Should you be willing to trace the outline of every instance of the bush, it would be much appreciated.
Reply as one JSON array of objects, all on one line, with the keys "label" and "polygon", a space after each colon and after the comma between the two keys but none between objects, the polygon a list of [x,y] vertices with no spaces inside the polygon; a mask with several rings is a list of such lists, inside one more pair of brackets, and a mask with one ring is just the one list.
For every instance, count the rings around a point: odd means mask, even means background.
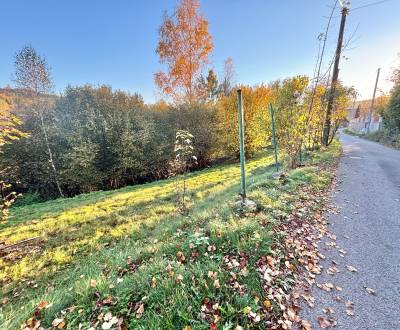
[{"label": "bush", "polygon": [[34,204],[42,202],[46,201],[40,196],[40,195],[38,192],[34,191],[29,191],[17,199],[13,206],[14,207],[20,207]]}]

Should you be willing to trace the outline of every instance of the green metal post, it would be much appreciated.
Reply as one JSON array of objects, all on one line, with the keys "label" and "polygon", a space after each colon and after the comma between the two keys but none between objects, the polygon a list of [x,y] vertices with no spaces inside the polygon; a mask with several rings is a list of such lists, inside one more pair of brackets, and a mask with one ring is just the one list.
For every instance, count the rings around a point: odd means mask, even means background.
[{"label": "green metal post", "polygon": [[244,200],[246,197],[246,186],[245,165],[245,160],[244,139],[244,122],[242,106],[242,93],[241,89],[237,89],[238,101],[238,115],[239,131],[240,153],[241,176],[241,195]]},{"label": "green metal post", "polygon": [[269,104],[269,106],[271,118],[272,131],[273,143],[275,159],[275,163],[276,171],[277,173],[279,171],[278,158],[277,149],[276,136],[275,127],[274,110],[272,104]]}]

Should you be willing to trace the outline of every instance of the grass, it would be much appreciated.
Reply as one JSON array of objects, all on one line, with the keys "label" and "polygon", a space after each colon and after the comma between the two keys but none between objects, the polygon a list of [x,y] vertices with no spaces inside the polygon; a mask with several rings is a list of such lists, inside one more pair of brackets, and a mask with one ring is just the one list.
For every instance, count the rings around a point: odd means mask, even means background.
[{"label": "grass", "polygon": [[[273,301],[266,312],[262,302],[268,298],[256,266],[266,255],[285,256],[280,247],[285,233],[276,232],[276,224],[293,211],[294,204],[303,198],[312,198],[301,193],[301,187],[305,185],[316,191],[322,191],[331,181],[331,172],[320,169],[321,164],[334,162],[340,152],[340,146],[336,143],[318,154],[309,154],[305,166],[288,173],[285,183],[272,179],[272,155],[261,155],[247,164],[249,197],[257,203],[259,210],[254,213],[245,214],[234,206],[239,188],[240,167],[236,164],[224,165],[189,174],[187,180],[189,191],[189,215],[177,214],[175,205],[177,179],[170,179],[121,189],[116,191],[98,192],[74,197],[14,208],[9,222],[0,228],[0,241],[9,244],[33,237],[39,237],[34,246],[29,246],[0,259],[0,277],[3,301],[0,308],[1,329],[15,329],[32,317],[31,323],[39,320],[43,326],[49,327],[54,318],[63,318],[68,329],[94,326],[101,329],[106,314],[117,317],[123,326],[133,329],[181,329],[188,327],[195,329],[233,329],[237,324],[249,328],[263,328],[262,322],[280,313],[279,304]],[[294,273],[286,270],[274,284],[287,293],[294,284]],[[250,310],[260,316],[261,321],[254,322]],[[47,303],[47,308],[37,308],[41,301]]]}]

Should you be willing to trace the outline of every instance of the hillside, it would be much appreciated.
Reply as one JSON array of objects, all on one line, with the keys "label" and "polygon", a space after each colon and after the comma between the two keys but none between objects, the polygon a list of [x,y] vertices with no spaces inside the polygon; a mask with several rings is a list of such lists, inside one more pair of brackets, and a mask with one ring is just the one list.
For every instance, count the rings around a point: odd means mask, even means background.
[{"label": "hillside", "polygon": [[[188,216],[176,212],[175,202],[177,178],[124,188],[120,190],[87,194],[68,199],[60,199],[13,209],[9,222],[1,227],[0,242],[8,244],[34,239],[7,251],[1,250],[0,277],[3,298],[0,311],[1,329],[17,329],[23,322],[28,330],[40,323],[47,328],[53,322],[61,329],[90,328],[181,329],[231,328],[235,325],[252,328],[263,328],[269,322],[289,318],[280,306],[290,304],[289,296],[296,278],[298,260],[284,243],[285,234],[283,223],[295,213],[303,215],[305,223],[321,205],[323,198],[316,198],[331,181],[332,175],[328,169],[339,155],[338,143],[321,153],[309,156],[305,166],[290,172],[281,180],[270,178],[273,172],[272,155],[260,156],[247,164],[249,197],[257,203],[259,209],[253,213],[244,213],[234,207],[239,189],[240,168],[235,164],[218,166],[189,174],[187,181],[190,199]],[[263,263],[273,258],[277,270],[267,288],[265,281],[268,275],[262,275]]]}]

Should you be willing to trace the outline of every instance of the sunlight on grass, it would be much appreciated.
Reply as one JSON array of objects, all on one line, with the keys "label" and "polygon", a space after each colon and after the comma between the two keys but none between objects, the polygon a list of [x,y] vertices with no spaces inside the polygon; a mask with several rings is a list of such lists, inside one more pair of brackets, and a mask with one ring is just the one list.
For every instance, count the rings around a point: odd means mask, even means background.
[{"label": "sunlight on grass", "polygon": [[[43,314],[42,325],[49,325],[61,310],[73,305],[80,306],[81,313],[72,312],[67,319],[68,329],[75,329],[80,322],[86,328],[96,305],[95,294],[116,299],[113,313],[126,314],[128,305],[146,299],[146,312],[141,319],[131,317],[128,324],[130,328],[182,328],[196,319],[204,297],[221,302],[221,316],[227,320],[236,320],[246,306],[256,307],[258,299],[262,299],[263,289],[254,265],[261,257],[270,254],[272,248],[279,254],[279,235],[272,228],[292,211],[294,203],[301,198],[309,198],[298,193],[299,187],[305,184],[314,189],[323,189],[331,180],[330,174],[315,167],[314,157],[310,158],[306,166],[287,173],[287,182],[283,184],[270,178],[273,171],[271,155],[265,155],[247,163],[249,197],[258,203],[261,212],[248,217],[240,217],[233,206],[238,197],[240,169],[238,164],[220,166],[189,174],[187,178],[191,207],[188,215],[177,214],[175,204],[176,178],[127,188],[110,192],[98,192],[70,199],[62,199],[14,209],[11,222],[0,234],[0,241],[14,242],[26,238],[40,236],[39,248],[15,260],[0,259],[0,278],[3,282],[2,293],[13,301],[0,308],[0,321],[7,330],[17,328],[31,316],[39,301],[44,300],[54,305]],[[227,271],[221,270],[222,258],[227,255],[238,257],[244,253],[248,260],[247,270],[233,269]],[[217,291],[213,288],[214,282],[209,276],[209,271],[217,272],[220,283],[226,284]],[[242,295],[229,285],[233,273],[246,295]],[[289,274],[281,281],[288,290],[294,282]],[[208,329],[208,324],[198,323],[195,329]],[[183,263],[176,259],[180,252],[186,258]],[[240,317],[245,326],[247,318]],[[177,275],[182,277],[177,283]],[[90,283],[95,280],[95,287]]]},{"label": "sunlight on grass", "polygon": [[[176,187],[178,178],[172,178],[167,180],[125,188],[112,192],[101,192],[70,199],[60,199],[44,203],[17,208],[12,212],[10,221],[16,225],[2,229],[0,233],[0,240],[9,244],[37,236],[44,240],[41,250],[26,256],[16,263],[4,264],[0,265],[0,282],[8,279],[14,281],[24,277],[32,277],[47,270],[52,265],[59,265],[73,261],[79,251],[99,247],[99,244],[140,231],[142,225],[153,227],[162,220],[164,216],[169,216],[175,212],[174,204]],[[240,174],[240,169],[236,163],[189,174],[187,180],[189,191],[193,196],[192,202],[199,202],[217,194],[228,187],[237,184]],[[271,155],[266,155],[248,163],[248,171],[272,162]],[[24,216],[30,213],[29,210],[33,210],[36,218],[24,220]],[[63,208],[62,203],[67,203],[68,208]],[[62,258],[59,249],[62,245]],[[76,205],[72,202],[76,199]]]}]

